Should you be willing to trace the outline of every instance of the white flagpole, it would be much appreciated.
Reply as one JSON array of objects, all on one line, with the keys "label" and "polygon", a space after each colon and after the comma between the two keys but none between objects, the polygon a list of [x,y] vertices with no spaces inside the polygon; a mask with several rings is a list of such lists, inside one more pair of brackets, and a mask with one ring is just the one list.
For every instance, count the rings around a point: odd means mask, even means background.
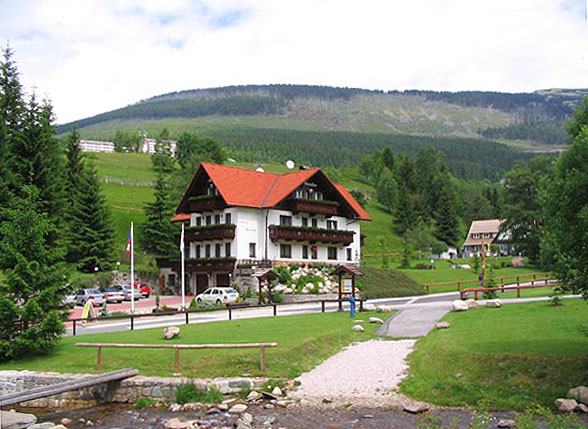
[{"label": "white flagpole", "polygon": [[134,288],[134,241],[133,222],[131,222],[131,254],[130,258],[131,268],[131,312],[133,315],[135,311],[135,307],[134,305],[135,301]]},{"label": "white flagpole", "polygon": [[181,262],[181,277],[182,299],[182,308],[186,310],[185,295],[185,263],[184,234],[184,224],[182,221],[182,228],[180,240]]}]

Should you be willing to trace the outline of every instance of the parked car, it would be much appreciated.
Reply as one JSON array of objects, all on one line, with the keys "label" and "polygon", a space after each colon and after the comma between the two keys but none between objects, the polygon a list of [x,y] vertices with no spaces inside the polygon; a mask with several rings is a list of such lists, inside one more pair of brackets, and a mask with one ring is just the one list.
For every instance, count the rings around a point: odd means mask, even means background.
[{"label": "parked car", "polygon": [[104,293],[106,301],[106,302],[111,303],[120,303],[125,300],[125,293],[121,288],[117,287],[111,287],[104,289],[103,293]]},{"label": "parked car", "polygon": [[62,302],[64,303],[62,304],[67,304],[76,303],[77,294],[75,293],[70,294],[66,295]]},{"label": "parked car", "polygon": [[93,306],[103,305],[105,301],[105,298],[102,292],[97,289],[81,289],[76,292],[76,304],[84,306],[89,300]]},{"label": "parked car", "polygon": [[201,304],[204,302],[210,302],[218,305],[223,304],[233,303],[237,302],[239,297],[239,293],[234,289],[230,287],[213,287],[205,290],[203,293],[196,296],[196,303]]},{"label": "parked car", "polygon": [[151,288],[145,283],[135,283],[135,287],[139,287],[140,292],[143,297],[148,298],[151,294]]},{"label": "parked car", "polygon": [[142,295],[139,288],[135,285],[133,293],[131,290],[131,285],[123,285],[119,287],[121,287],[125,294],[125,300],[130,301],[132,300],[132,296],[134,293],[134,300],[137,301],[141,298],[142,298]]}]

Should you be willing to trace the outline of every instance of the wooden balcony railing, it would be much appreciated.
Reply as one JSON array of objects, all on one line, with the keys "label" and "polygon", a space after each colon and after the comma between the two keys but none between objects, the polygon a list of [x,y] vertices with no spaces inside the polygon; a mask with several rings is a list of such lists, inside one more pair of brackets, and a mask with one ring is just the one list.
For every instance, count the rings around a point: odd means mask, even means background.
[{"label": "wooden balcony railing", "polygon": [[337,213],[338,203],[333,201],[320,200],[298,199],[290,199],[288,202],[288,206],[289,210],[296,213],[301,212],[317,214],[332,215],[336,215]]},{"label": "wooden balcony railing", "polygon": [[[220,258],[185,258],[185,268],[186,272],[213,272],[217,271],[222,272],[231,272],[234,270],[236,258],[232,257],[224,257]],[[171,268],[174,272],[179,273],[181,270],[179,258],[157,258],[157,265],[161,268]]]},{"label": "wooden balcony railing", "polygon": [[185,232],[185,238],[187,242],[194,241],[210,240],[235,239],[235,230],[236,226],[233,224],[218,224],[216,225],[211,225],[187,228]]},{"label": "wooden balcony railing", "polygon": [[226,205],[221,197],[212,195],[210,196],[204,195],[206,196],[201,196],[189,197],[188,201],[189,211],[192,212],[198,212],[218,210],[222,209],[226,207]]},{"label": "wooden balcony railing", "polygon": [[269,236],[272,241],[282,240],[295,241],[303,241],[342,244],[346,246],[352,243],[355,231],[323,229],[304,227],[285,226],[275,225],[269,225]]}]

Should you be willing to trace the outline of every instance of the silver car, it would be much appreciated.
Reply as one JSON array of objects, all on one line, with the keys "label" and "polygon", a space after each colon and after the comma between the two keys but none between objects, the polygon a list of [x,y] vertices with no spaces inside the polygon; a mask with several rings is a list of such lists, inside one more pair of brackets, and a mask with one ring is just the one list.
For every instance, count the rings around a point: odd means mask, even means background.
[{"label": "silver car", "polygon": [[130,301],[131,301],[133,297],[132,295],[134,294],[134,300],[137,301],[141,298],[142,298],[142,295],[140,291],[140,288],[136,286],[134,287],[134,291],[131,291],[131,286],[129,285],[122,285],[124,286],[120,286],[124,292],[125,294],[125,300]]},{"label": "silver car", "polygon": [[89,300],[93,306],[97,306],[105,304],[105,298],[102,292],[97,289],[81,289],[76,292],[76,304],[84,306]]},{"label": "silver car", "polygon": [[125,300],[125,294],[123,290],[121,288],[117,287],[109,287],[104,290],[104,295],[107,303],[120,303]]},{"label": "silver car", "polygon": [[234,288],[228,287],[212,287],[214,288],[209,288],[202,293],[196,296],[196,300],[199,305],[206,301],[218,305],[231,303],[235,303],[239,298],[239,294]]}]

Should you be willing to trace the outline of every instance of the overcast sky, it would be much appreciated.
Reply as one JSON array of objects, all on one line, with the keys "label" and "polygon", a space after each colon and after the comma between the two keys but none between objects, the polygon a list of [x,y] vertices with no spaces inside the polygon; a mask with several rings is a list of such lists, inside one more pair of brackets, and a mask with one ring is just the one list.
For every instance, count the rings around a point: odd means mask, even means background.
[{"label": "overcast sky", "polygon": [[60,124],[127,105],[151,96],[179,90],[241,84],[291,83],[357,87],[375,89],[491,90],[518,92],[554,87],[588,88],[588,27],[586,23],[586,0],[308,0],[111,0],[0,0],[0,43],[12,45],[24,85],[52,101]]}]

